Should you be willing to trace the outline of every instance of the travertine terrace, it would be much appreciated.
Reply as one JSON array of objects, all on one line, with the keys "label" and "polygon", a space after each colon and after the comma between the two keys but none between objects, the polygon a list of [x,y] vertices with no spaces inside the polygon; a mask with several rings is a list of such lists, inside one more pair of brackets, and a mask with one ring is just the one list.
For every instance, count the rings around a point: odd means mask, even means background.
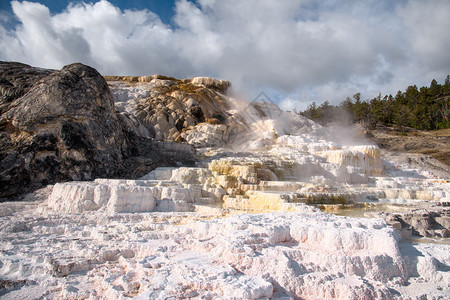
[{"label": "travertine terrace", "polygon": [[[450,246],[448,242],[450,219],[448,205],[450,194],[448,179],[436,176],[429,170],[420,170],[385,159],[377,146],[364,142],[348,145],[338,143],[328,130],[294,113],[281,111],[271,103],[245,104],[225,95],[229,82],[205,78],[181,81],[159,76],[148,76],[137,78],[107,78],[120,118],[138,135],[149,137],[161,142],[174,141],[195,148],[196,166],[164,167],[156,168],[138,180],[124,179],[105,179],[59,183],[29,195],[27,201],[0,203],[0,276],[4,288],[0,292],[4,298],[122,299],[132,297],[140,299],[401,299],[450,299]],[[365,218],[338,216],[327,213],[354,208],[368,209]],[[416,244],[414,238],[429,237]],[[146,108],[151,102],[153,111]]]}]

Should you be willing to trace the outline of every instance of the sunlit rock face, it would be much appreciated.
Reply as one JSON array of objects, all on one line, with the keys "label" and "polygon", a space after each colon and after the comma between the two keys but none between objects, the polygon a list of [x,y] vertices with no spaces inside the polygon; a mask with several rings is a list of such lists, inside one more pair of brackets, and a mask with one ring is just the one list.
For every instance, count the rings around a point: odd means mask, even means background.
[{"label": "sunlit rock face", "polygon": [[211,88],[219,91],[222,92],[226,91],[231,85],[230,81],[216,79],[207,77],[196,77],[191,80],[192,85],[202,86],[207,88]]},{"label": "sunlit rock face", "polygon": [[192,128],[187,129],[179,136],[188,143],[196,146],[207,147],[222,146],[228,140],[229,134],[229,130],[226,125],[220,124],[216,124],[202,123]]},{"label": "sunlit rock face", "polygon": [[[195,138],[190,134],[181,135],[187,130],[191,130],[199,124],[207,122],[219,125],[227,120],[225,113],[231,108],[224,94],[231,83],[227,81],[203,77],[182,80],[156,75],[143,77],[106,77],[122,121],[126,124],[128,129],[137,135],[157,139],[155,140],[184,141],[185,136],[193,144],[197,145],[203,141],[199,134],[208,139],[205,134],[199,133]],[[208,128],[200,126],[199,131],[205,133],[203,131],[216,132],[216,128]],[[224,136],[215,137],[216,140]]]}]

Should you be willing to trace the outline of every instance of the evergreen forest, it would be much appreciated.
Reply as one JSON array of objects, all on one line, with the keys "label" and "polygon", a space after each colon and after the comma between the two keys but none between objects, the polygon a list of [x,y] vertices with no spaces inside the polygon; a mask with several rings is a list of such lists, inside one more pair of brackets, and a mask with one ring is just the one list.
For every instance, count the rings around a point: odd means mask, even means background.
[{"label": "evergreen forest", "polygon": [[314,101],[305,111],[299,113],[325,126],[335,123],[347,124],[359,122],[363,123],[368,129],[373,129],[380,125],[397,127],[401,130],[408,128],[413,128],[421,130],[433,130],[450,128],[450,76],[448,75],[443,85],[433,79],[429,87],[426,86],[419,88],[415,85],[409,87],[403,92],[399,90],[395,96],[389,95],[382,96],[381,93],[376,97],[372,99],[363,101],[360,93],[354,94],[352,98],[348,98],[336,106],[329,104],[328,100],[318,106]]}]

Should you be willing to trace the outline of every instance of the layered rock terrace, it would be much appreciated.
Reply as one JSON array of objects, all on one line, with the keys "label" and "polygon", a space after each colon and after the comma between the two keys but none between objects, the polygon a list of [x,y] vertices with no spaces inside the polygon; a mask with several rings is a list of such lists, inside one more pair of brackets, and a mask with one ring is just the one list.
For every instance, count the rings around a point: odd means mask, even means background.
[{"label": "layered rock terrace", "polygon": [[[56,183],[28,195],[24,201],[0,203],[0,280],[8,284],[1,295],[9,299],[34,295],[39,298],[122,298],[135,297],[156,299],[183,298],[259,299],[266,298],[345,299],[450,299],[450,248],[448,241],[450,226],[450,188],[447,178],[394,161],[371,143],[345,144],[337,142],[334,132],[294,113],[282,111],[272,103],[247,103],[231,97],[229,81],[200,77],[182,80],[159,75],[135,77],[107,76],[105,81],[95,70],[77,63],[59,71],[34,69],[25,65],[2,65],[1,127],[2,133],[1,179],[9,185],[1,193],[9,196],[18,185]],[[341,211],[356,207],[368,210],[364,218],[342,217],[320,211]],[[418,244],[410,241],[418,236],[431,239]]]}]

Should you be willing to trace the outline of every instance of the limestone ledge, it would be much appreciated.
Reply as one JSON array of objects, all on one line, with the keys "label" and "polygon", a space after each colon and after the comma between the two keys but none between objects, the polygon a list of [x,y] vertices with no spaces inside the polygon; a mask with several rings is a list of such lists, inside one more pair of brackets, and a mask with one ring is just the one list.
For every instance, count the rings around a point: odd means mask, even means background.
[{"label": "limestone ledge", "polygon": [[353,146],[347,147],[343,149],[337,150],[330,150],[316,153],[317,155],[322,156],[326,158],[328,162],[340,165],[351,166],[362,169],[364,173],[372,176],[381,175],[383,174],[383,169],[380,150],[377,146],[367,145],[365,146]]},{"label": "limestone ledge", "polygon": [[362,170],[359,172],[372,176],[379,176],[384,174],[380,149],[374,145],[347,146],[336,144],[332,142],[311,137],[307,135],[298,136],[292,135],[286,135],[278,138],[277,143],[280,145],[290,147],[302,151],[317,155],[326,158],[327,162],[343,166],[348,166]]},{"label": "limestone ledge", "polygon": [[163,182],[158,181],[130,180],[97,179],[92,182],[80,182],[58,183],[53,187],[53,191],[46,203],[47,207],[55,211],[74,213],[99,210],[108,213],[129,213],[159,211],[194,211],[193,204],[195,198],[201,198],[201,191],[180,186],[170,186]]},{"label": "limestone ledge", "polygon": [[436,185],[433,179],[403,180],[401,189],[392,179],[375,177],[368,185],[340,187],[306,181],[279,181],[274,173],[263,164],[237,165],[228,160],[213,160],[208,168],[180,167],[158,168],[138,180],[97,179],[92,182],[72,182],[56,184],[45,205],[53,211],[76,213],[87,211],[101,211],[109,213],[120,213],[162,211],[194,211],[197,205],[213,205],[219,202],[225,208],[238,210],[267,211],[295,211],[305,204],[345,204],[386,199],[390,201],[436,201],[447,203],[449,199],[448,184]]}]

